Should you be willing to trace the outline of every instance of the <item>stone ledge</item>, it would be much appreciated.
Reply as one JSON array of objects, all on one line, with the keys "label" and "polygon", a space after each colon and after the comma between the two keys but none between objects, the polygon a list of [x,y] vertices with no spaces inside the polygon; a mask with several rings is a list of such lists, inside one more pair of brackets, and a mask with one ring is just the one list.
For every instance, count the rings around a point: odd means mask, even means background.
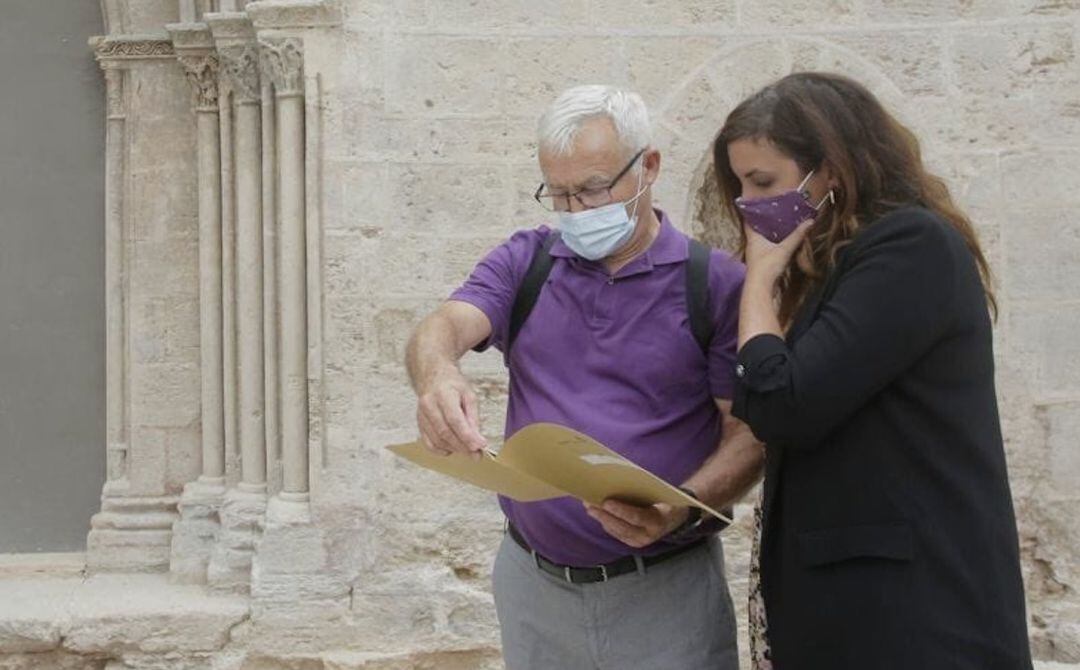
[{"label": "stone ledge", "polygon": [[62,652],[114,657],[130,653],[202,652],[219,650],[229,642],[231,629],[248,618],[249,608],[246,598],[210,594],[195,586],[170,584],[165,575],[107,574],[83,577],[10,574],[0,578],[0,660],[7,654]]}]

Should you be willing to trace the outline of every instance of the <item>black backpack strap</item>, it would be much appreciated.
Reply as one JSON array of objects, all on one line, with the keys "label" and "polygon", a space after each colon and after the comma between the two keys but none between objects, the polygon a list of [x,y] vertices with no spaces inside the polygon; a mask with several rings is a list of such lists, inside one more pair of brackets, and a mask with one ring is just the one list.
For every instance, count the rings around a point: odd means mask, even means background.
[{"label": "black backpack strap", "polygon": [[509,356],[509,352],[516,338],[535,305],[545,282],[554,264],[554,258],[550,253],[551,248],[559,238],[559,232],[553,231],[548,236],[541,247],[534,255],[516,294],[512,308],[507,339],[504,349],[504,356]]},{"label": "black backpack strap", "polygon": [[702,351],[707,355],[713,332],[708,280],[708,270],[710,251],[703,243],[691,238],[689,242],[689,257],[686,267],[686,285],[687,307],[691,330]]}]

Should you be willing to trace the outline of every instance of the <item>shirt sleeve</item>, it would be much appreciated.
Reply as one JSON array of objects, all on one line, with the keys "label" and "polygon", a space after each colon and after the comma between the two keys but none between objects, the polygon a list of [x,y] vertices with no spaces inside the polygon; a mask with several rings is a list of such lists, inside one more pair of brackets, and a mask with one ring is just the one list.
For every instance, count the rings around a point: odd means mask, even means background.
[{"label": "shirt sleeve", "polygon": [[464,283],[450,295],[449,300],[469,303],[481,310],[487,317],[491,325],[491,335],[473,348],[480,353],[492,345],[502,352],[507,336],[511,310],[519,287],[536,252],[550,233],[547,227],[542,226],[536,229],[519,231],[487,254],[475,267]]},{"label": "shirt sleeve", "polygon": [[851,260],[837,281],[834,294],[823,303],[813,324],[791,345],[775,335],[763,334],[748,340],[738,353],[736,372],[738,380],[732,414],[746,422],[760,440],[797,448],[811,448],[921,357],[949,330],[953,317],[952,301],[957,294],[956,269],[963,253],[967,253],[959,236],[926,210],[911,209],[891,214],[868,227],[850,250]]},{"label": "shirt sleeve", "polygon": [[711,396],[723,400],[733,400],[736,384],[734,375],[738,334],[739,305],[745,274],[745,266],[725,252],[714,249],[710,256],[710,268],[709,277],[714,329],[708,352],[708,376]]}]

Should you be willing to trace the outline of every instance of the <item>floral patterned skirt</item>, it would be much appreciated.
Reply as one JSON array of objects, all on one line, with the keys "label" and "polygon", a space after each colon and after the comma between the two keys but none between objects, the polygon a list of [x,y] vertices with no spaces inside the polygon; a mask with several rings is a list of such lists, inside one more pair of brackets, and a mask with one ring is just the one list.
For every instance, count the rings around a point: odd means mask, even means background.
[{"label": "floral patterned skirt", "polygon": [[749,639],[752,670],[773,670],[769,645],[767,637],[767,623],[765,605],[761,589],[760,574],[760,549],[762,534],[762,524],[763,486],[762,495],[755,507],[754,514],[754,535],[750,565],[749,584]]}]

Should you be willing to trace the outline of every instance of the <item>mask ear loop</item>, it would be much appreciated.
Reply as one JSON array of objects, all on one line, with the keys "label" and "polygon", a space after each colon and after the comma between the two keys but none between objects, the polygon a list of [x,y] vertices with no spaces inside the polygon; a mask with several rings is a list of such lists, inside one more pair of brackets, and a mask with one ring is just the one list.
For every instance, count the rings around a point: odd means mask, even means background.
[{"label": "mask ear loop", "polygon": [[639,175],[637,194],[632,198],[634,209],[630,219],[636,227],[636,219],[639,201],[640,197],[651,184],[646,184],[645,188],[642,188],[642,184],[644,173],[644,161],[642,157],[641,163],[638,167]]},{"label": "mask ear loop", "polygon": [[833,189],[830,189],[826,195],[819,202],[815,208],[816,210],[820,210],[826,201],[829,201],[830,204],[835,205],[835,198]]}]

